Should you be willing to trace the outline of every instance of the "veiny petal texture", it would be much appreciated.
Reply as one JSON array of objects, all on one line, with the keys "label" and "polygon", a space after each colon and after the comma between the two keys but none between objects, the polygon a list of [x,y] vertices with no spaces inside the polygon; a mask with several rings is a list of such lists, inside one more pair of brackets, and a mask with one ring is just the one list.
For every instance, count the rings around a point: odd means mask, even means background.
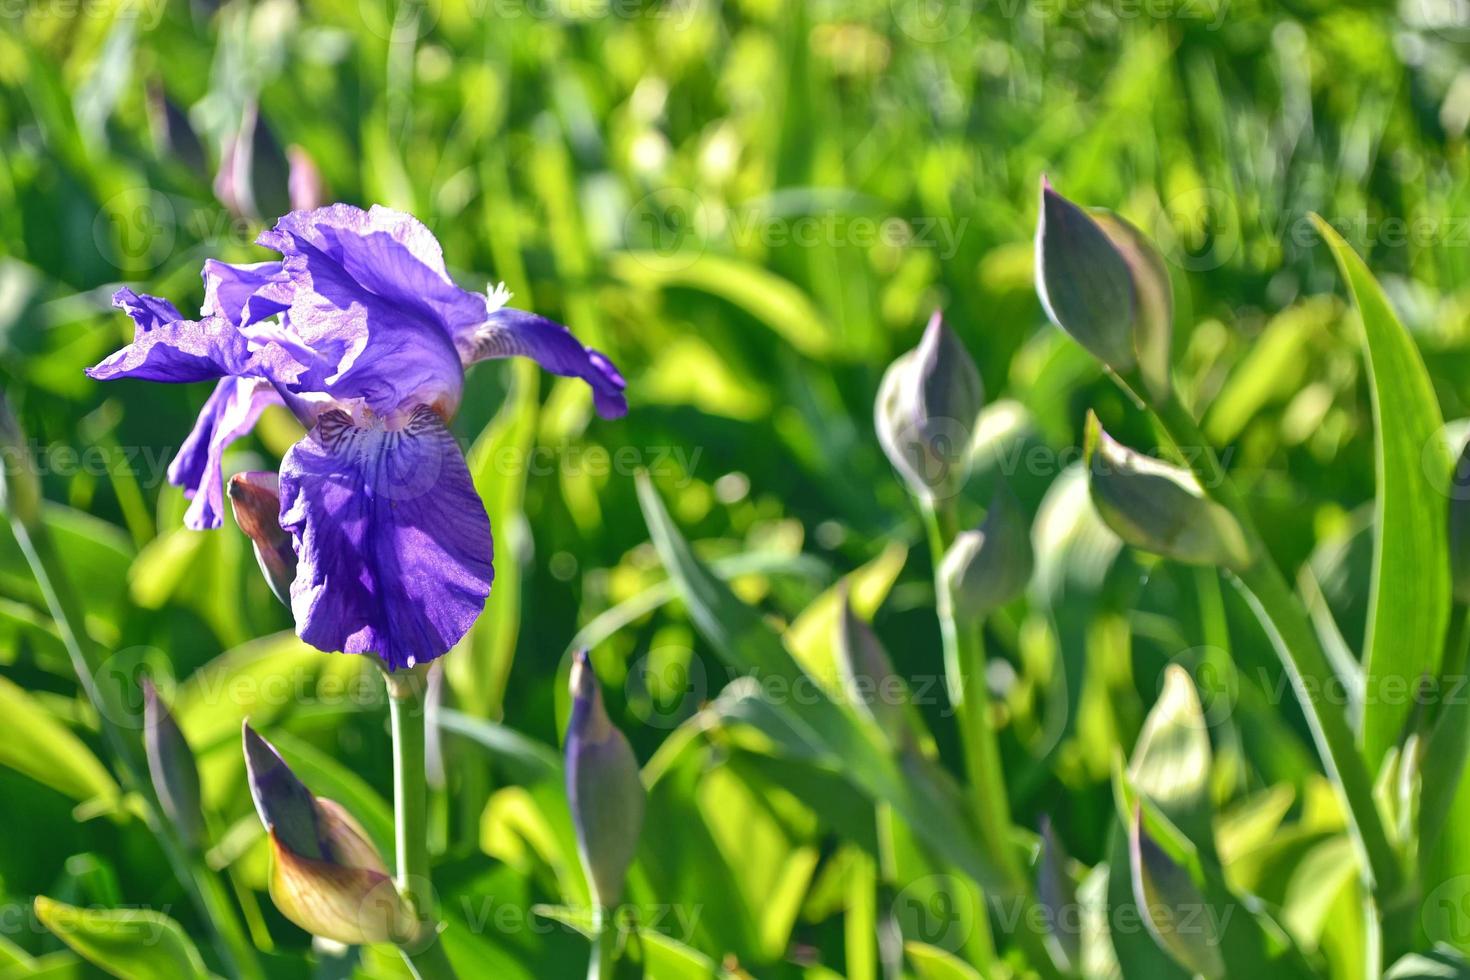
[{"label": "veiny petal texture", "polygon": [[604,354],[581,344],[567,327],[539,315],[512,308],[500,308],[488,313],[485,321],[472,331],[461,333],[457,341],[466,364],[483,359],[519,356],[529,356],[548,371],[562,376],[582,378],[591,386],[597,411],[603,418],[617,418],[627,413],[624,378]]},{"label": "veiny petal texture", "polygon": [[457,444],[434,411],[420,407],[401,429],[355,425],[343,411],[324,412],[313,431],[286,454],[281,473],[282,526],[292,534],[300,562],[292,591],[292,606],[299,636],[321,650],[379,654],[393,670],[442,655],[466,633],[483,608],[493,578],[491,533],[488,519]]},{"label": "veiny petal texture", "polygon": [[221,526],[223,513],[222,468],[223,454],[230,444],[250,431],[267,405],[281,404],[281,398],[269,383],[258,379],[229,377],[221,379],[202,410],[194,428],[181,447],[168,470],[169,481],[182,489],[191,502],[185,516],[186,526],[197,531]]},{"label": "veiny petal texture", "polygon": [[285,317],[292,333],[320,356],[322,366],[299,384],[341,399],[362,398],[375,413],[386,417],[417,404],[434,404],[447,413],[457,407],[463,380],[462,366],[441,313],[445,303],[461,292],[448,278],[438,244],[426,227],[410,216],[379,207],[367,212],[343,204],[306,212],[292,212],[259,237],[259,243],[283,253],[283,269],[295,285]]}]

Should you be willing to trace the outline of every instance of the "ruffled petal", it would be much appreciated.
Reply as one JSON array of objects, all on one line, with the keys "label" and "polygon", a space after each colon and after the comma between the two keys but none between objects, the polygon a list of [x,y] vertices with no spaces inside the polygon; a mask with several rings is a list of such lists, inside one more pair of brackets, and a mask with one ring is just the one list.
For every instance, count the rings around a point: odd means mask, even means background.
[{"label": "ruffled petal", "polygon": [[488,317],[473,331],[462,334],[459,341],[460,356],[468,364],[479,360],[520,355],[532,358],[548,371],[562,376],[582,378],[592,388],[597,412],[604,418],[619,418],[627,412],[624,378],[608,358],[599,351],[582,345],[566,326],[529,312],[503,306],[488,313]]},{"label": "ruffled petal", "polygon": [[289,309],[292,292],[292,282],[279,261],[240,265],[234,265],[210,259],[205,262],[202,275],[205,288],[203,314],[220,316],[240,327],[247,327]]},{"label": "ruffled petal", "polygon": [[389,418],[418,404],[432,404],[447,413],[457,408],[463,381],[462,368],[443,314],[447,307],[473,299],[453,285],[445,271],[438,243],[423,225],[408,215],[375,206],[369,213],[344,205],[288,214],[258,241],[283,253],[283,267],[294,287],[286,315],[292,333],[319,355],[326,368],[303,383],[339,399],[363,399],[375,413]]},{"label": "ruffled petal", "polygon": [[455,440],[434,412],[420,407],[401,429],[357,425],[342,411],[325,412],[309,435],[289,450],[281,466],[281,525],[292,534],[300,564],[290,593],[299,636],[320,650],[378,654],[392,670],[436,658],[463,637],[482,610],[493,578],[490,523]]},{"label": "ruffled petal", "polygon": [[200,320],[186,320],[168,300],[136,293],[125,286],[113,295],[114,306],[123,309],[135,322],[135,341],[86,371],[87,375],[100,381],[126,377],[168,382],[192,382],[243,373],[252,360],[248,342],[233,325],[220,317],[208,316]]},{"label": "ruffled petal", "polygon": [[203,408],[195,426],[170,465],[168,472],[169,481],[182,489],[191,502],[185,514],[185,525],[194,530],[217,528],[222,524],[223,500],[222,459],[228,446],[253,428],[261,413],[268,405],[281,403],[281,399],[269,383],[262,380],[230,377],[221,379]]},{"label": "ruffled petal", "polygon": [[299,377],[305,368],[292,352],[269,335],[249,336],[223,316],[205,315],[198,320],[186,320],[170,302],[162,298],[138,294],[126,286],[114,293],[113,304],[127,313],[135,323],[134,341],[85,372],[97,381],[125,378],[181,383],[209,380],[232,375],[258,377],[289,383]]}]

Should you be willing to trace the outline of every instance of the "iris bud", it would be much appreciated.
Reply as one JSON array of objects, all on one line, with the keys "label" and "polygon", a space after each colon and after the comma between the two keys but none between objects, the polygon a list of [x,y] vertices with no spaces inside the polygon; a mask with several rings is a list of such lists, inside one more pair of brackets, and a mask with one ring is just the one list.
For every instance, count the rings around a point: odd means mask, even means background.
[{"label": "iris bud", "polygon": [[252,796],[258,813],[269,834],[273,861],[269,888],[272,899],[284,916],[313,935],[348,944],[413,941],[419,926],[411,906],[401,898],[383,859],[360,824],[337,802],[312,796],[271,745],[246,724],[243,729],[245,755]]},{"label": "iris bud", "polygon": [[1450,496],[1448,521],[1454,598],[1460,603],[1470,603],[1470,440],[1466,441],[1455,467]]},{"label": "iris bud", "polygon": [[257,561],[273,593],[289,608],[291,604],[290,588],[296,574],[297,559],[289,534],[279,525],[278,474],[267,472],[237,473],[228,483],[228,493],[235,518],[240,528],[252,541]]},{"label": "iris bud", "polygon": [[151,680],[144,678],[141,682],[144,699],[144,744],[151,781],[165,816],[191,847],[199,847],[203,840],[203,825],[199,774],[193,753],[167,706],[163,702]]},{"label": "iris bud", "polygon": [[940,312],[933,314],[919,346],[896,359],[882,378],[875,413],[875,428],[884,451],[914,494],[924,499],[945,499],[958,492],[968,474],[970,447],[984,401],[983,384],[976,365],[956,335],[944,325]]},{"label": "iris bud", "polygon": [[585,650],[574,655],[570,678],[573,704],[565,741],[566,790],[582,863],[592,890],[594,903],[601,908],[613,907],[621,900],[627,872],[636,852],[644,814],[646,795],[635,754],[625,736],[613,726],[606,712],[599,687]]},{"label": "iris bud", "polygon": [[0,510],[29,527],[39,523],[41,495],[37,471],[22,431],[4,394],[0,391],[0,470],[4,470],[0,483]]},{"label": "iris bud", "polygon": [[959,533],[941,562],[940,575],[954,614],[960,618],[977,619],[1004,605],[1021,594],[1031,577],[1034,561],[1029,525],[1007,484],[998,483],[992,504],[981,527]]},{"label": "iris bud", "polygon": [[1049,318],[1113,371],[1126,377],[1137,370],[1149,395],[1162,400],[1169,392],[1170,349],[1172,334],[1172,289],[1165,264],[1156,247],[1135,227],[1111,211],[1085,211],[1057,193],[1043,177],[1036,241],[1036,276],[1038,293]]},{"label": "iris bud", "polygon": [[1091,497],[1104,522],[1129,545],[1189,564],[1218,566],[1240,571],[1251,563],[1252,553],[1240,524],[1226,508],[1206,496],[1190,472],[1142,455],[1117,443],[1102,430],[1095,416],[1089,414],[1085,445]]},{"label": "iris bud", "polygon": [[908,724],[904,708],[905,693],[887,652],[871,626],[856,614],[844,591],[838,629],[838,669],[849,700],[863,714],[872,720],[885,732],[896,739],[907,738]]}]

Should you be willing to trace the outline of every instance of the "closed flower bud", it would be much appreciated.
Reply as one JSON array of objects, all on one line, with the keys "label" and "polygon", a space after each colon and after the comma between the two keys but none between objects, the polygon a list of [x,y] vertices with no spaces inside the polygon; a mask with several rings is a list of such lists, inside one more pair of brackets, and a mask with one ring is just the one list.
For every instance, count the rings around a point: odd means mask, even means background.
[{"label": "closed flower bud", "polygon": [[388,942],[403,943],[413,940],[419,926],[412,909],[400,896],[383,859],[360,824],[335,801],[314,797],[285,764],[273,747],[249,727],[244,725],[244,746],[251,791],[258,813],[270,836],[272,859],[269,893],[283,915],[313,935],[348,944]]},{"label": "closed flower bud", "polygon": [[1088,463],[1091,498],[1106,524],[1129,545],[1189,564],[1208,565],[1243,570],[1253,558],[1241,525],[1228,510],[1205,495],[1189,471],[1141,455],[1117,443],[1102,430],[1095,416],[1088,415],[1085,451]]},{"label": "closed flower bud", "polygon": [[983,384],[976,365],[956,335],[944,325],[940,312],[933,314],[919,346],[896,359],[883,376],[875,411],[875,427],[884,451],[915,495],[927,499],[945,499],[958,491],[968,475],[971,442],[984,401]]},{"label": "closed flower bud", "polygon": [[273,593],[289,608],[291,604],[290,588],[297,571],[297,558],[289,535],[279,524],[278,474],[267,472],[237,473],[228,483],[228,492],[235,518],[240,528],[252,541],[257,561]]},{"label": "closed flower bud", "polygon": [[199,775],[193,753],[168,708],[163,702],[151,680],[144,678],[141,682],[144,698],[144,743],[151,780],[165,816],[191,847],[199,847],[203,842],[203,825]]},{"label": "closed flower bud", "polygon": [[844,590],[841,615],[838,627],[838,668],[849,701],[896,741],[906,741],[909,735],[908,723],[904,707],[907,697],[905,686],[895,673],[889,655],[871,626],[856,614]]},{"label": "closed flower bud", "polygon": [[39,523],[41,495],[37,470],[22,431],[4,394],[0,391],[0,468],[3,472],[0,482],[0,510],[28,527]]},{"label": "closed flower bud", "polygon": [[1454,597],[1460,603],[1470,603],[1470,440],[1467,440],[1455,467],[1449,505],[1449,537]]},{"label": "closed flower bud", "polygon": [[954,614],[962,619],[977,619],[1004,605],[1021,594],[1031,577],[1034,559],[1028,522],[1006,484],[999,483],[986,519],[978,529],[964,531],[957,536],[941,562],[940,575]]},{"label": "closed flower bud", "polygon": [[1049,318],[1113,371],[1126,377],[1138,372],[1149,395],[1161,399],[1168,394],[1173,307],[1172,290],[1164,260],[1154,245],[1132,225],[1112,212],[1084,210],[1058,194],[1043,177],[1036,241],[1036,276],[1038,293]]},{"label": "closed flower bud", "polygon": [[601,692],[584,649],[574,656],[570,679],[573,702],[565,743],[566,789],[580,855],[597,907],[614,907],[622,897],[627,872],[636,852],[644,814],[646,794],[635,755],[625,736],[611,724],[603,703]]}]

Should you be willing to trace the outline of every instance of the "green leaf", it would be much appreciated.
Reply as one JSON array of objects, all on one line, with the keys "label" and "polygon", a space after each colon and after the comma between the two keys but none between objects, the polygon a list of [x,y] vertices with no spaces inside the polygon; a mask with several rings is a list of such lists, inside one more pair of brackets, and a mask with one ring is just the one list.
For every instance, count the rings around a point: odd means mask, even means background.
[{"label": "green leaf", "polygon": [[934,850],[995,893],[1007,894],[1015,885],[994,857],[978,847],[957,793],[934,768],[909,754],[900,761],[888,755],[850,713],[822,695],[819,684],[803,671],[758,613],[740,600],[696,558],[669,515],[646,473],[637,477],[640,502],[655,545],[672,579],[676,582],[695,625],[723,659],[734,669],[755,675],[767,690],[779,687],[791,695],[770,700],[792,729],[870,798],[888,802]]},{"label": "green leaf", "polygon": [[1133,753],[1129,773],[1130,780],[1140,793],[1152,802],[1204,853],[1213,854],[1215,850],[1212,829],[1213,809],[1210,798],[1211,766],[1211,748],[1202,708],[1189,674],[1179,665],[1171,665],[1166,669],[1163,691],[1148,716]]},{"label": "green leaf", "polygon": [[143,909],[98,910],[76,908],[39,895],[35,901],[35,916],[54,934],[84,958],[123,980],[182,980],[186,978],[205,978],[210,976],[196,948],[176,921],[157,912]]},{"label": "green leaf", "polygon": [[438,710],[437,719],[441,731],[451,732],[469,739],[487,750],[514,778],[528,784],[562,776],[562,761],[557,752],[551,748],[501,724],[473,717],[453,709],[442,708]]},{"label": "green leaf", "polygon": [[953,955],[939,948],[915,941],[909,941],[904,944],[905,953],[919,980],[980,980],[981,975],[976,970]]},{"label": "green leaf", "polygon": [[115,798],[120,791],[109,772],[82,741],[23,689],[7,678],[0,677],[0,765],[6,765],[78,801],[84,801],[99,797]]},{"label": "green leaf", "polygon": [[1383,980],[1470,980],[1470,966],[1458,952],[1440,945],[1428,954],[1411,953],[1398,960],[1390,970],[1384,974]]},{"label": "green leaf", "polygon": [[844,587],[848,590],[855,612],[865,620],[870,620],[891,589],[906,560],[907,548],[899,542],[891,542],[880,555],[847,575],[812,601],[793,622],[786,634],[786,645],[804,669],[822,683],[829,694],[840,695],[842,683],[835,646]]},{"label": "green leaf", "polygon": [[489,717],[499,717],[520,628],[522,540],[526,533],[521,516],[539,410],[539,368],[534,362],[518,360],[512,371],[512,383],[504,405],[475,442],[466,459],[495,532],[494,586],[485,610],[465,640],[459,656],[445,660],[446,677],[468,714]]},{"label": "green leaf", "polygon": [[639,932],[638,941],[646,977],[658,977],[662,980],[709,980],[727,975],[715,963],[703,954],[663,934],[646,929]]},{"label": "green leaf", "polygon": [[771,272],[740,260],[714,254],[702,254],[692,260],[683,253],[640,252],[621,253],[612,259],[613,275],[626,282],[647,288],[685,287],[700,290],[725,299],[743,309],[799,351],[813,357],[826,357],[838,348],[837,335],[821,312],[799,287]]},{"label": "green leaf", "polygon": [[1443,420],[1429,376],[1417,347],[1394,313],[1381,288],[1358,255],[1323,219],[1313,216],[1318,229],[1328,243],[1360,313],[1376,433],[1377,496],[1375,553],[1365,651],[1367,689],[1360,736],[1370,771],[1376,771],[1388,749],[1397,741],[1414,706],[1413,692],[1421,677],[1437,673],[1450,609],[1450,577],[1445,513],[1451,468],[1449,453],[1440,436]]}]

